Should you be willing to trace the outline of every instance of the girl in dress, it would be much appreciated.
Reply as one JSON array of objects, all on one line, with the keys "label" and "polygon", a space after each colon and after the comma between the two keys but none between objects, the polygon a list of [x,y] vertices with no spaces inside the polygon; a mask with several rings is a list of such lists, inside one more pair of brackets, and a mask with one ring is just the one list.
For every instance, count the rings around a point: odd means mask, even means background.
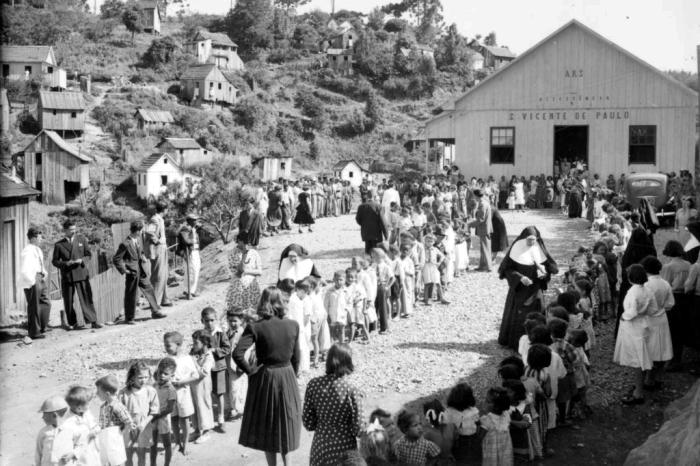
[{"label": "girl in dress", "polygon": [[407,242],[401,245],[401,253],[399,265],[402,269],[403,282],[401,288],[401,301],[402,317],[409,317],[413,312],[415,297],[415,269],[413,261],[410,256],[412,245]]},{"label": "girl in dress", "polygon": [[627,270],[627,277],[631,286],[624,299],[623,304],[624,311],[621,316],[614,353],[613,361],[623,366],[635,368],[634,390],[622,399],[622,403],[628,405],[643,404],[645,400],[643,391],[644,375],[643,371],[650,370],[653,366],[649,352],[646,334],[648,327],[648,316],[657,313],[657,304],[653,293],[643,286],[647,281],[647,275],[643,267],[638,264],[633,264]]},{"label": "girl in dress", "polygon": [[534,434],[540,439],[541,451],[546,451],[546,436],[548,428],[549,416],[550,416],[547,403],[547,399],[551,396],[551,379],[548,372],[548,367],[551,365],[552,355],[551,349],[544,345],[540,344],[534,344],[529,348],[526,360],[527,363],[522,381],[524,386],[532,400],[533,411],[537,413],[537,417],[533,419],[534,423],[533,428],[538,431]]},{"label": "girl in dress", "polygon": [[478,434],[479,412],[477,408],[472,388],[466,383],[459,383],[451,389],[447,401],[447,408],[444,413],[442,422],[454,426],[455,430],[455,440],[453,451],[455,459],[461,463],[476,464],[481,461],[481,442]]},{"label": "girl in dress", "polygon": [[369,333],[376,326],[377,316],[375,305],[377,294],[377,276],[374,268],[370,267],[369,261],[363,257],[354,257],[352,263],[354,269],[358,270],[357,279],[358,283],[363,287],[367,301],[365,311],[365,325]]},{"label": "girl in dress", "polygon": [[512,466],[514,461],[513,456],[513,446],[510,434],[510,407],[511,401],[507,390],[500,387],[495,387],[488,390],[486,397],[486,405],[488,413],[480,418],[481,428],[486,431],[482,441],[483,466]]},{"label": "girl in dress", "polygon": [[226,299],[227,306],[227,310],[242,309],[250,316],[254,315],[255,309],[260,296],[260,288],[257,279],[262,273],[261,261],[258,252],[254,249],[249,247],[248,242],[248,236],[244,233],[239,233],[237,237],[237,245],[232,251],[229,257],[229,266],[232,276]]},{"label": "girl in dress", "polygon": [[515,194],[515,188],[511,187],[508,194],[507,198],[506,203],[508,210],[513,211],[515,210],[516,201]]},{"label": "girl in dress", "polygon": [[422,276],[424,287],[424,304],[428,305],[433,293],[434,288],[437,294],[437,298],[441,304],[450,304],[444,298],[440,278],[439,266],[444,262],[445,256],[438,249],[435,245],[435,236],[429,234],[424,237],[425,253],[425,263],[422,272]]},{"label": "girl in dress", "polygon": [[470,235],[467,227],[466,229],[463,223],[461,224],[456,233],[455,256],[455,277],[460,277],[462,273],[468,271],[469,257]]},{"label": "girl in dress", "polygon": [[209,438],[208,431],[214,427],[213,411],[211,394],[212,390],[212,386],[211,371],[214,366],[214,359],[211,350],[211,334],[205,330],[196,330],[192,336],[193,342],[192,349],[190,354],[194,357],[199,373],[199,380],[191,384],[192,394],[195,408],[196,420],[196,428],[195,433],[197,437],[194,443],[198,444],[206,442]]},{"label": "girl in dress", "polygon": [[532,461],[536,458],[542,458],[543,454],[539,436],[539,432],[536,427],[535,422],[537,416],[531,404],[531,399],[522,381],[515,379],[503,380],[503,387],[508,390],[511,398],[511,411],[510,416],[511,420],[510,431],[514,454],[523,459]]},{"label": "girl in dress", "polygon": [[296,208],[297,212],[293,222],[298,225],[299,233],[302,233],[302,227],[307,226],[309,232],[312,232],[311,226],[315,223],[312,215],[309,201],[310,197],[308,185],[304,185],[303,190],[298,197],[298,204]]},{"label": "girl in dress", "polygon": [[569,342],[574,348],[577,356],[574,365],[574,375],[577,393],[573,400],[572,413],[572,417],[576,417],[583,419],[592,412],[588,405],[586,396],[587,388],[590,383],[590,378],[588,369],[590,365],[587,354],[584,348],[588,340],[588,336],[585,330],[570,330],[567,338]]},{"label": "girl in dress", "polygon": [[151,421],[160,411],[158,396],[155,388],[147,383],[151,378],[151,370],[144,361],[137,361],[131,365],[128,371],[126,387],[119,393],[119,400],[128,410],[132,420],[136,424],[136,429],[124,428],[124,439],[126,447],[127,464],[132,464],[133,455],[136,451],[139,466],[145,465],[147,451],[151,444],[153,425]]}]

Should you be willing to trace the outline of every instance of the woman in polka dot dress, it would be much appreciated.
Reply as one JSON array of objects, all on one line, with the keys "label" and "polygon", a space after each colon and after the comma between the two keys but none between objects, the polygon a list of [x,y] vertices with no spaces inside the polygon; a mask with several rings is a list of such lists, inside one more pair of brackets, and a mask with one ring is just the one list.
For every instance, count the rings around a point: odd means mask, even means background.
[{"label": "woman in polka dot dress", "polygon": [[303,424],[306,429],[314,432],[310,455],[310,465],[320,465],[335,464],[343,458],[346,452],[357,450],[357,439],[364,427],[363,402],[364,394],[350,383],[346,378],[354,371],[351,348],[346,344],[340,343],[332,346],[328,353],[326,363],[326,375],[312,379],[308,385],[304,399]]}]

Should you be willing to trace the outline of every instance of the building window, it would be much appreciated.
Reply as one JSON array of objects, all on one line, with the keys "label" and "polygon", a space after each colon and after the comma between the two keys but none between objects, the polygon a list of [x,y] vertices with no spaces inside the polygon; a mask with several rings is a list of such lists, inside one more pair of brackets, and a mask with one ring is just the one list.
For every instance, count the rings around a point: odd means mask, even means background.
[{"label": "building window", "polygon": [[210,84],[210,88],[213,88],[214,84],[213,82],[208,83]]},{"label": "building window", "polygon": [[286,167],[286,163],[284,162],[280,162],[280,167],[283,171]]},{"label": "building window", "polygon": [[26,73],[27,71],[30,75],[32,72],[32,66],[25,66],[24,68]]},{"label": "building window", "polygon": [[50,66],[48,68],[48,73],[51,74],[53,73],[53,68],[54,67]]},{"label": "building window", "polygon": [[631,125],[629,128],[629,164],[655,164],[656,132],[656,125]]},{"label": "building window", "polygon": [[513,127],[492,127],[490,130],[490,164],[514,164],[515,128]]},{"label": "building window", "polygon": [[349,178],[353,178],[353,173],[351,170],[348,174]]},{"label": "building window", "polygon": [[222,88],[222,83],[218,83],[218,89],[221,90]]},{"label": "building window", "polygon": [[55,109],[53,109],[52,114],[55,116],[57,114],[57,110]]},{"label": "building window", "polygon": [[344,61],[346,61],[347,62],[349,58],[348,56],[344,56]]},{"label": "building window", "polygon": [[162,186],[167,186],[168,182],[168,177],[166,175],[162,175],[164,176],[161,176],[161,182]]},{"label": "building window", "polygon": [[35,154],[35,164],[37,165],[41,165],[42,163],[42,153],[39,152]]},{"label": "building window", "polygon": [[71,112],[71,118],[77,118],[77,112]]},{"label": "building window", "polygon": [[168,164],[168,159],[166,158],[164,158],[163,161],[164,164]]}]

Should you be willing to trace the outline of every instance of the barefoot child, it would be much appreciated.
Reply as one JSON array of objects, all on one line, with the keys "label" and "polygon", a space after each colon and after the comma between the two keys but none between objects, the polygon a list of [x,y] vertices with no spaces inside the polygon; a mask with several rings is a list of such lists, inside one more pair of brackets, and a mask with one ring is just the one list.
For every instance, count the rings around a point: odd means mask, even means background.
[{"label": "barefoot child", "polygon": [[438,249],[435,245],[435,236],[429,234],[424,237],[425,253],[425,264],[423,268],[422,275],[424,286],[424,304],[427,305],[431,303],[429,301],[432,297],[433,290],[435,289],[437,293],[437,297],[441,304],[450,304],[444,298],[441,283],[439,267],[443,262],[445,257]]},{"label": "barefoot child", "polygon": [[401,253],[399,265],[402,269],[403,282],[401,288],[401,305],[402,313],[401,317],[409,317],[413,312],[415,296],[415,268],[413,260],[410,255],[412,248],[412,244],[407,242],[401,244]]},{"label": "barefoot child", "polygon": [[321,292],[321,286],[318,278],[312,276],[308,278],[310,286],[310,297],[312,306],[311,317],[311,340],[314,352],[313,367],[317,368],[319,359],[325,360],[325,354],[330,347],[330,332],[328,322],[328,315],[324,306],[324,298]]},{"label": "barefoot child", "polygon": [[212,390],[211,372],[215,364],[211,349],[212,343],[212,338],[210,333],[205,330],[198,330],[193,333],[192,337],[193,341],[191,353],[195,360],[199,373],[198,380],[191,385],[197,423],[197,427],[195,432],[196,436],[195,443],[200,444],[206,442],[209,438],[208,432],[214,427],[213,410],[211,394]]},{"label": "barefoot child", "polygon": [[343,343],[345,339],[345,328],[348,317],[348,309],[349,305],[345,287],[345,273],[342,271],[335,271],[333,278],[333,283],[326,292],[324,299],[324,306],[328,313],[328,319],[333,342],[339,342]]},{"label": "barefoot child", "polygon": [[172,458],[171,431],[171,414],[175,407],[176,401],[176,391],[171,382],[177,366],[174,359],[168,357],[161,360],[159,363],[154,377],[156,381],[154,387],[158,396],[160,412],[154,416],[152,421],[153,427],[153,442],[150,452],[150,458],[151,466],[155,466],[157,457],[159,442],[163,444],[164,454],[164,465],[169,466]]},{"label": "barefoot child", "polygon": [[206,307],[202,312],[201,317],[204,328],[211,336],[211,342],[212,346],[211,351],[214,361],[214,365],[211,371],[212,385],[212,397],[214,413],[214,417],[217,424],[215,429],[220,433],[225,433],[224,418],[224,397],[226,393],[226,358],[231,354],[231,348],[227,337],[219,325],[216,310],[210,307]]},{"label": "barefoot child", "polygon": [[[100,406],[99,415],[99,425],[102,431],[100,438],[100,451],[103,463],[112,466],[124,465],[126,461],[126,450],[123,433],[127,429],[135,430],[136,426],[131,417],[127,408],[117,398],[119,386],[116,376],[108,375],[97,380],[95,384],[97,389],[97,396],[104,403]],[[108,433],[111,428],[114,432]]]},{"label": "barefoot child", "polygon": [[364,343],[369,343],[369,335],[365,321],[366,295],[363,286],[358,283],[357,278],[357,272],[352,268],[346,269],[346,286],[349,308],[350,335],[349,342],[353,341],[358,330],[363,338]]},{"label": "barefoot child", "polygon": [[[229,419],[236,420],[242,416],[244,407],[248,383],[247,376],[232,360],[231,352],[226,358],[227,368],[227,392],[226,396],[229,401]],[[228,329],[226,333],[230,348],[235,348],[238,343],[247,323],[247,316],[241,308],[228,310],[227,315]]]},{"label": "barefoot child", "polygon": [[46,425],[39,431],[36,439],[35,460],[35,466],[57,466],[58,462],[52,460],[52,456],[54,440],[57,433],[59,424],[62,418],[68,410],[68,406],[63,397],[58,396],[54,396],[44,401],[39,411],[42,413],[42,419]]},{"label": "barefoot child", "polygon": [[164,334],[164,345],[166,353],[175,360],[177,365],[172,382],[176,390],[176,405],[171,417],[171,424],[173,431],[173,435],[175,442],[178,446],[178,450],[184,455],[186,454],[186,445],[189,440],[189,424],[190,418],[194,413],[194,407],[192,398],[190,384],[198,380],[199,374],[197,367],[193,358],[188,354],[184,354],[181,350],[184,340],[182,335],[178,332],[168,332]]},{"label": "barefoot child", "polygon": [[131,365],[127,373],[126,387],[119,394],[119,399],[126,407],[136,425],[136,429],[124,429],[127,459],[127,464],[133,464],[133,454],[137,453],[138,466],[145,466],[146,460],[146,453],[150,446],[153,434],[151,421],[160,411],[158,396],[154,387],[147,384],[151,378],[151,370],[144,361],[137,361]]}]

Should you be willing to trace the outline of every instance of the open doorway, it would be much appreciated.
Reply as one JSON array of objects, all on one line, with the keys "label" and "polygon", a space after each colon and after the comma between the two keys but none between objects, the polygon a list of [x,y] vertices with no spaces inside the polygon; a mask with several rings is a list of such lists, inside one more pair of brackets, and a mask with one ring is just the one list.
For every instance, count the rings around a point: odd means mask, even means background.
[{"label": "open doorway", "polygon": [[577,125],[575,126],[554,126],[554,158],[553,162],[555,175],[563,173],[562,167],[567,167],[574,168],[579,167],[588,168],[588,134],[589,127],[585,125]]},{"label": "open doorway", "polygon": [[80,195],[81,191],[80,182],[74,182],[64,181],[64,187],[65,203],[69,203],[76,200]]}]

